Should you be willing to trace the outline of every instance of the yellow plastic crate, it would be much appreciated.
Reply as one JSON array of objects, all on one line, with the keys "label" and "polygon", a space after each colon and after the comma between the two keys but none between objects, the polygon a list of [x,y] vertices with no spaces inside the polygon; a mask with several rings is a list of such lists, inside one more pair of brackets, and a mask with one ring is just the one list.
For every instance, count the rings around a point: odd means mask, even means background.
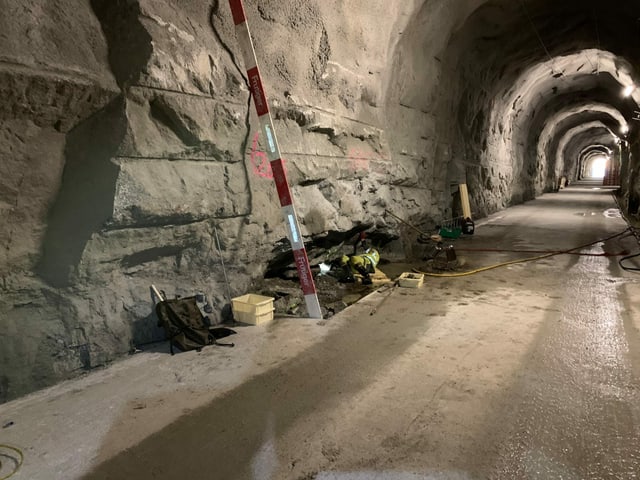
[{"label": "yellow plastic crate", "polygon": [[255,294],[247,294],[232,299],[232,310],[236,321],[253,325],[257,325],[271,321],[274,317],[274,305],[273,307],[274,298]]},{"label": "yellow plastic crate", "polygon": [[410,288],[418,288],[422,286],[424,278],[424,275],[422,274],[407,272],[403,272],[400,276],[398,280],[401,287]]}]

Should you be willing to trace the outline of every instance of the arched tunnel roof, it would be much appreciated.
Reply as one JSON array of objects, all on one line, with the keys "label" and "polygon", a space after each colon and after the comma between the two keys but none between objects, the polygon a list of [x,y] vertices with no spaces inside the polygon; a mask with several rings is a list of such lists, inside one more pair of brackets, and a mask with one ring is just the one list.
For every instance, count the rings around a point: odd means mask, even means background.
[{"label": "arched tunnel roof", "polygon": [[[423,59],[432,67],[419,82],[429,91],[438,91],[438,85],[447,82],[457,89],[455,105],[459,135],[467,139],[460,152],[453,152],[454,172],[478,168],[490,171],[496,163],[512,162],[504,175],[506,184],[524,173],[537,178],[535,186],[514,187],[514,200],[530,198],[547,189],[561,170],[569,168],[583,149],[593,144],[616,145],[619,137],[633,139],[639,137],[638,125],[634,120],[640,99],[640,78],[634,67],[640,60],[640,2],[616,1],[605,4],[594,1],[572,0],[560,2],[549,0],[491,0],[452,4],[447,13],[434,11],[430,1],[422,3],[415,20],[403,33],[415,36],[422,34],[422,41],[412,40],[435,54],[433,59]],[[440,17],[441,30],[429,31],[419,30],[434,12]],[[422,99],[426,109],[431,109],[437,93]],[[404,85],[404,96],[418,95]]]}]

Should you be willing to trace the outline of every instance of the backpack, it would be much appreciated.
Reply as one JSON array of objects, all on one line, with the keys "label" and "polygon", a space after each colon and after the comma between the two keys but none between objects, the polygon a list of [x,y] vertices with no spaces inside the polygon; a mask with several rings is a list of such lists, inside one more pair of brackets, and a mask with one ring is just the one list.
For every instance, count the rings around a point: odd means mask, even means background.
[{"label": "backpack", "polygon": [[170,344],[170,349],[172,356],[174,346],[183,351],[195,350],[200,351],[205,345],[216,345],[233,347],[234,343],[228,344],[219,343],[215,340],[237,332],[227,328],[209,328],[196,302],[196,296],[182,298],[163,300],[156,305],[156,313],[158,317],[158,326],[163,327]]}]

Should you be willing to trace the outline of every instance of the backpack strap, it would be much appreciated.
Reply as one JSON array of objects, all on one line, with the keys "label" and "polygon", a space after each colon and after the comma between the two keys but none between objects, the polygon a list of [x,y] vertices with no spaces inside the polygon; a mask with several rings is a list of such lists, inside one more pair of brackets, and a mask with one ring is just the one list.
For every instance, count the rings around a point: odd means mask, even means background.
[{"label": "backpack strap", "polygon": [[218,346],[230,347],[234,347],[236,345],[233,343],[221,343],[217,341],[217,340],[213,334],[210,334],[209,339],[210,340],[210,344]]}]

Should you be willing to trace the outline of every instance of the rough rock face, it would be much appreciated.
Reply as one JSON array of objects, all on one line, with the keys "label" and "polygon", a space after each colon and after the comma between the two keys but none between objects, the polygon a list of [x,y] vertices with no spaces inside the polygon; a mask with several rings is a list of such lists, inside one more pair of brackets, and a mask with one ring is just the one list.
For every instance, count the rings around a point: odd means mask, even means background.
[{"label": "rough rock face", "polygon": [[[94,324],[82,312],[88,306],[89,298],[63,291],[43,281],[36,273],[42,249],[49,232],[47,225],[50,211],[64,190],[63,172],[71,159],[78,160],[72,140],[76,129],[116,103],[119,92],[106,60],[107,46],[100,32],[100,26],[88,3],[62,10],[50,2],[2,2],[0,54],[0,87],[3,99],[0,106],[0,202],[2,257],[0,261],[0,344],[0,401],[45,385],[72,372],[106,360],[105,351],[114,349],[106,343],[92,351],[90,336]],[[88,204],[81,207],[87,211],[91,209]]]},{"label": "rough rock face", "polygon": [[[226,0],[171,2],[167,0],[0,0],[3,15],[0,19],[0,243],[0,402],[114,360],[136,345],[162,338],[151,312],[149,286],[154,283],[170,295],[206,292],[212,302],[217,322],[227,302],[220,253],[225,261],[233,295],[244,293],[288,242],[247,85]],[[594,137],[612,151],[609,132],[631,116],[638,103],[619,100],[618,84],[632,81],[634,52],[625,47],[615,15],[634,15],[629,4],[610,11],[602,23],[602,47],[581,28],[588,8],[581,2],[532,1],[528,20],[517,2],[470,0],[247,0],[246,7],[304,235],[309,241],[369,228],[388,235],[399,231],[386,209],[424,226],[453,217],[455,184],[469,183],[474,213],[481,216],[553,189],[560,174],[576,175],[581,167],[574,161]],[[620,150],[629,209],[639,209],[638,144]],[[598,58],[598,72],[587,72],[585,58]],[[554,38],[544,49],[540,48],[539,38]]]},{"label": "rough rock face", "polygon": [[[226,2],[200,2],[128,1],[36,2],[5,1],[0,50],[2,151],[0,209],[3,215],[0,313],[0,402],[108,362],[137,344],[162,338],[151,313],[149,286],[152,282],[172,295],[205,291],[212,299],[218,319],[225,303],[223,278],[213,234],[217,229],[233,293],[244,293],[252,280],[263,274],[275,244],[282,244],[285,233],[239,59]],[[340,2],[265,2],[248,5],[256,39],[260,56],[304,233],[309,236],[349,230],[360,224],[388,228],[383,212],[388,207],[408,215],[443,215],[448,207],[430,190],[434,160],[415,131],[406,133],[402,141],[387,141],[384,110],[386,62],[393,53],[396,18],[381,23],[387,5],[370,8],[362,1],[357,16]],[[440,198],[444,195],[444,178],[438,178]]]}]

